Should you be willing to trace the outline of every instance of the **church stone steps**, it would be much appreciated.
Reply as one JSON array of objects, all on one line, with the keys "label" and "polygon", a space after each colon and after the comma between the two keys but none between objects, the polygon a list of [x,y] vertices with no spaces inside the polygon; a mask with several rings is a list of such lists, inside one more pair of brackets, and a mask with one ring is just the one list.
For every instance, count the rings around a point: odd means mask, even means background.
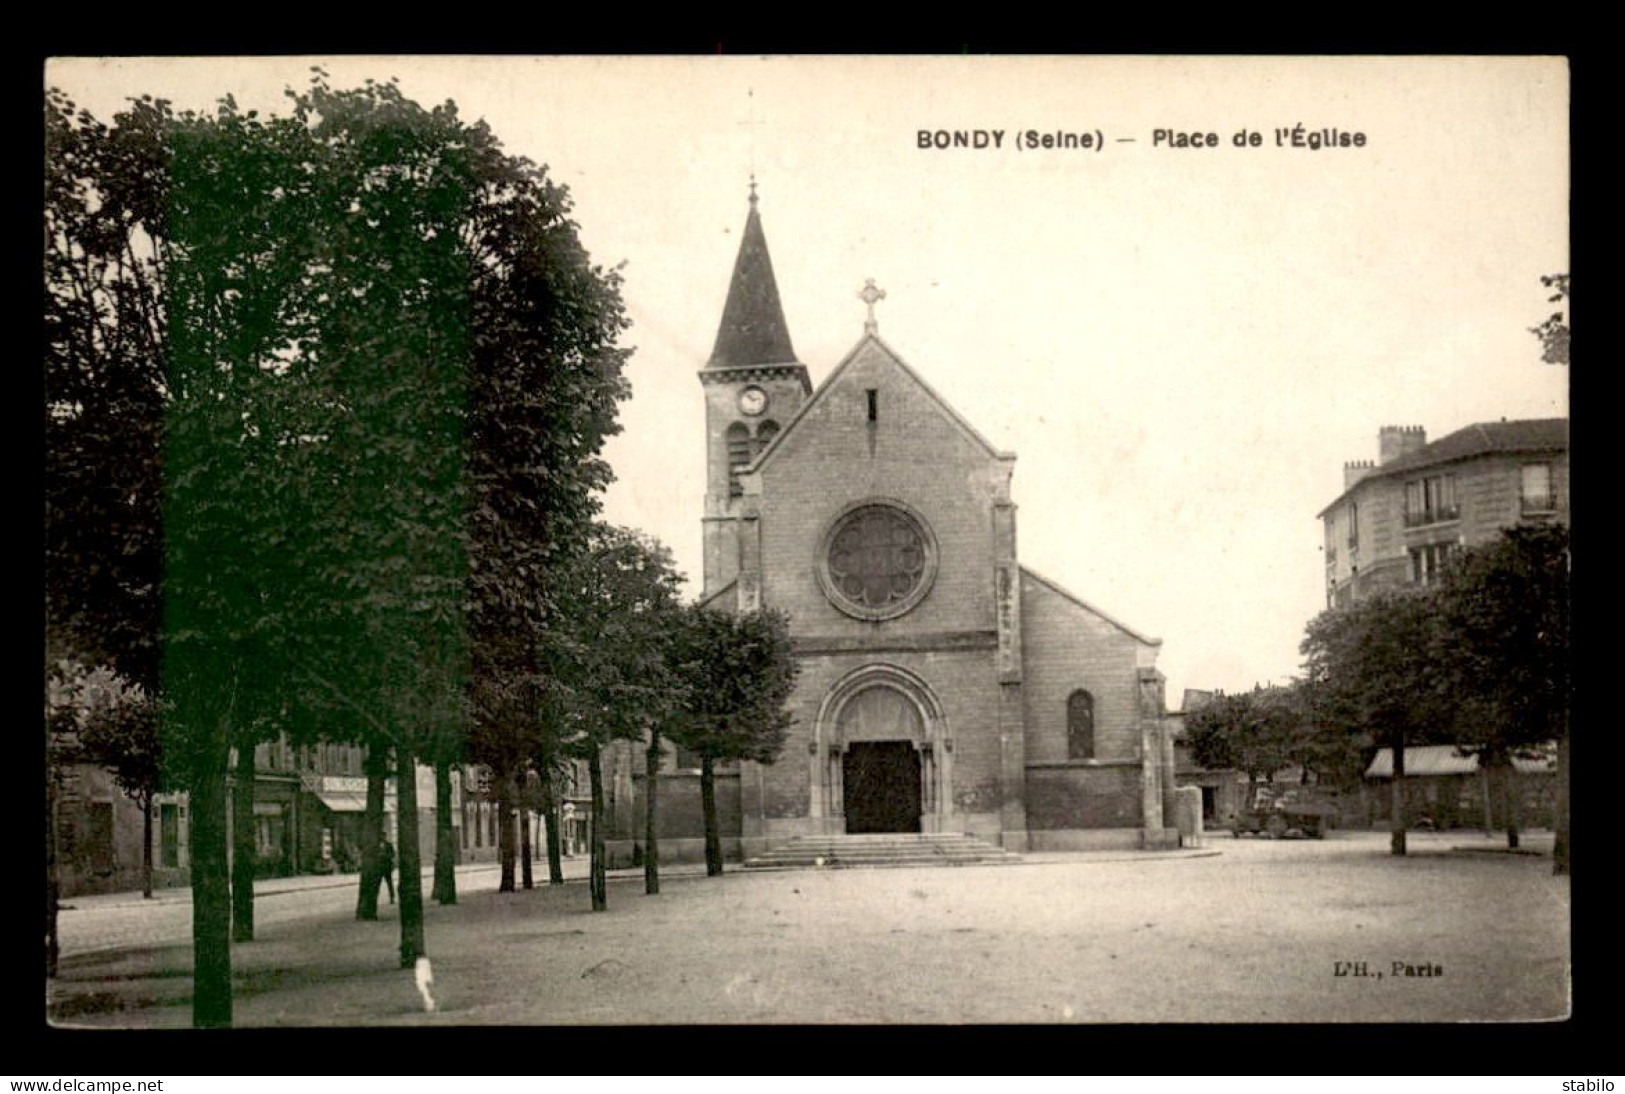
[{"label": "church stone steps", "polygon": [[1015,864],[1021,861],[1019,856],[965,834],[898,833],[839,836],[802,836],[748,860],[743,865],[748,869],[781,869],[984,865]]}]

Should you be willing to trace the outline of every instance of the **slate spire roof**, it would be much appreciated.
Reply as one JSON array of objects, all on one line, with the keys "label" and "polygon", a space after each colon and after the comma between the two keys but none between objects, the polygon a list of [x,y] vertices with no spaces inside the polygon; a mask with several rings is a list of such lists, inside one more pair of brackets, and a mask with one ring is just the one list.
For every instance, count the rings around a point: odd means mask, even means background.
[{"label": "slate spire roof", "polygon": [[753,179],[749,211],[716,340],[707,368],[719,369],[759,365],[796,363],[761,224]]}]

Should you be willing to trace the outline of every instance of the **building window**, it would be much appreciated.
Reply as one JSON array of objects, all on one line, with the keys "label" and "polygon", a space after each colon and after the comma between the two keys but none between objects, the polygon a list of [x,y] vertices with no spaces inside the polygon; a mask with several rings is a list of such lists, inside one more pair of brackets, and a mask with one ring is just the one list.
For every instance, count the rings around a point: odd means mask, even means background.
[{"label": "building window", "polygon": [[1459,548],[1456,543],[1436,543],[1411,548],[1409,552],[1411,567],[1411,579],[1414,584],[1426,586],[1438,584],[1442,579],[1444,573]]},{"label": "building window", "polygon": [[1351,501],[1348,510],[1348,545],[1352,552],[1358,548],[1359,539],[1358,508],[1357,503]]},{"label": "building window", "polygon": [[1551,464],[1525,464],[1521,469],[1520,491],[1521,509],[1522,513],[1552,512],[1555,508],[1555,499],[1552,488]]},{"label": "building window", "polygon": [[1460,515],[1459,505],[1456,499],[1456,477],[1453,473],[1412,480],[1406,484],[1405,525],[1411,527],[1458,519]]},{"label": "building window", "polygon": [[878,421],[878,389],[866,389],[867,415],[867,422],[874,423]]},{"label": "building window", "polygon": [[281,840],[282,818],[279,813],[256,816],[256,852],[261,859],[279,859],[281,855]]},{"label": "building window", "polygon": [[755,439],[755,454],[764,451],[781,429],[776,421],[768,420],[763,422],[758,426]]},{"label": "building window", "polygon": [[159,815],[160,865],[165,868],[178,868],[180,864],[179,859],[179,810],[177,804],[159,804]]},{"label": "building window", "polygon": [[738,476],[741,469],[749,463],[752,458],[752,446],[748,427],[737,422],[729,426],[726,435],[729,475],[729,488],[730,496],[740,496],[743,491]]},{"label": "building window", "polygon": [[1072,692],[1067,701],[1067,732],[1068,758],[1074,760],[1087,760],[1095,758],[1094,708],[1093,696],[1087,691],[1082,689]]},{"label": "building window", "polygon": [[925,596],[935,575],[936,546],[925,523],[899,502],[877,501],[851,507],[834,520],[826,533],[819,556],[818,577],[827,597],[842,611],[857,618],[876,621],[893,618],[907,612]]}]

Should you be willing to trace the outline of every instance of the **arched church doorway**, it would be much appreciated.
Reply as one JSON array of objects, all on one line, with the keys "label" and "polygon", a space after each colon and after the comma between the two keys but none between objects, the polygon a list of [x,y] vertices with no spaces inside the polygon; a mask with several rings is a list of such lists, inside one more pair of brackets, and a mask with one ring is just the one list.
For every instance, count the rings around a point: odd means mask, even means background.
[{"label": "arched church doorway", "polygon": [[850,834],[920,831],[921,797],[920,761],[917,750],[907,741],[869,741],[853,743],[844,754],[842,776],[845,793],[846,832]]},{"label": "arched church doorway", "polygon": [[876,684],[857,692],[843,706],[838,719],[839,737],[845,746],[841,759],[842,800],[846,833],[918,832],[923,809],[921,749],[923,726],[919,709],[911,699],[895,688]]}]

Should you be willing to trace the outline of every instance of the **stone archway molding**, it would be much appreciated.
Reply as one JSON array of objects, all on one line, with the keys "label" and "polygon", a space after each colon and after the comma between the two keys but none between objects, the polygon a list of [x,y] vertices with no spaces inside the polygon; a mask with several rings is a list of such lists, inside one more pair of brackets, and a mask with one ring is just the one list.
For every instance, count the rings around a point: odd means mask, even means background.
[{"label": "stone archway molding", "polygon": [[840,775],[842,755],[850,743],[843,739],[841,719],[848,702],[872,688],[885,688],[900,694],[918,712],[918,738],[912,742],[922,757],[922,827],[927,831],[945,831],[952,798],[952,739],[947,714],[931,686],[921,676],[899,665],[881,662],[861,666],[842,677],[829,689],[820,704],[816,720],[809,777],[811,817],[821,820],[821,827],[835,833],[844,829],[844,810]]}]

